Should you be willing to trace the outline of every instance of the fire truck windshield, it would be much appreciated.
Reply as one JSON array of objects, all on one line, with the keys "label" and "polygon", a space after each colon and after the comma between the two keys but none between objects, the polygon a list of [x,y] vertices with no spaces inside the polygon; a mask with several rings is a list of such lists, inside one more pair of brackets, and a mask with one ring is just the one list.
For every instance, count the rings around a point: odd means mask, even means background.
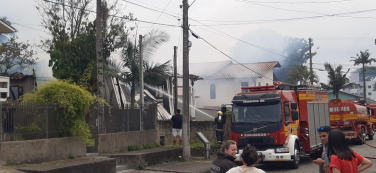
[{"label": "fire truck windshield", "polygon": [[235,123],[270,123],[281,122],[282,120],[282,109],[281,102],[277,101],[279,102],[264,102],[260,103],[244,104],[234,104],[233,107],[233,113],[232,122]]}]

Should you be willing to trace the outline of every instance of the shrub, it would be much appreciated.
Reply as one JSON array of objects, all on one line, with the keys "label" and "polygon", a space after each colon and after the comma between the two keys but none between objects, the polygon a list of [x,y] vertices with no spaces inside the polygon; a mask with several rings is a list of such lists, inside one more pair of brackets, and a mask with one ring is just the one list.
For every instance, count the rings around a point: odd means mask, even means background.
[{"label": "shrub", "polygon": [[57,80],[59,81],[50,81],[39,87],[33,93],[29,93],[25,94],[22,98],[22,103],[54,103],[62,108],[63,118],[63,131],[67,130],[74,136],[79,136],[83,137],[85,141],[91,138],[90,127],[85,121],[85,115],[97,104],[95,103],[101,102],[108,105],[103,99],[96,98],[83,88],[74,84],[71,84],[67,81]]}]

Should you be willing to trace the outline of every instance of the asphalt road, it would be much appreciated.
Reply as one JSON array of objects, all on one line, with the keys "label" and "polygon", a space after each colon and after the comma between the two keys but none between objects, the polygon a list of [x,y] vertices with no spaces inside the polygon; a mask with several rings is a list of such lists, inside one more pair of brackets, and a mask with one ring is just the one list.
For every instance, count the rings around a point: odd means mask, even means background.
[{"label": "asphalt road", "polygon": [[[316,164],[312,163],[312,159],[302,159],[300,165],[298,169],[290,169],[286,163],[287,162],[281,162],[269,164],[262,164],[256,166],[262,169],[268,173],[319,173],[319,168]],[[154,167],[163,167],[163,169],[158,169],[161,171],[151,170],[145,170],[135,171],[137,170],[120,171],[117,173],[152,173],[175,172],[179,172],[183,173],[192,172],[198,172],[190,169],[194,167],[202,166],[202,170],[209,170],[211,163],[206,161],[200,165],[189,163],[183,163],[184,166],[180,165],[182,162],[171,163],[162,165],[157,165]],[[351,148],[358,153],[363,156],[376,157],[376,149],[363,144],[364,145],[350,145]],[[376,160],[369,159],[373,162],[373,166],[363,172],[365,173],[376,173]],[[369,140],[365,141],[369,144],[376,147],[376,139],[371,141]],[[180,169],[172,169],[177,166]]]},{"label": "asphalt road", "polygon": [[[265,172],[270,173],[318,173],[319,171],[319,167],[315,164],[313,164],[311,159],[302,159],[300,165],[298,169],[292,170],[287,167],[285,163],[278,163],[272,164],[260,165],[259,168],[263,169]],[[363,144],[364,145],[350,145],[351,148],[358,153],[363,156],[370,157],[376,157],[376,149]],[[362,172],[367,173],[376,173],[376,160],[372,159],[369,159],[373,162],[373,166]],[[368,140],[365,142],[373,146],[376,146],[376,139],[374,140]]]}]

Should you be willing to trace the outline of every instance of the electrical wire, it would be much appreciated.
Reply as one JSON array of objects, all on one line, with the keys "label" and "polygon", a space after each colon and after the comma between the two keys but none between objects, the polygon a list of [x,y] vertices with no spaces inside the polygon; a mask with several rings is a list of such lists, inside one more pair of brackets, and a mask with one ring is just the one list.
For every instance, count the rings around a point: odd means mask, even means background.
[{"label": "electrical wire", "polygon": [[[199,35],[194,34],[196,37],[197,38],[202,40],[215,49],[230,59],[234,61],[240,65],[253,72],[259,75],[261,76],[259,77],[264,77],[273,81],[274,80],[270,78],[266,76],[265,76],[262,74],[255,71],[241,63],[231,57],[216,47],[203,38],[198,36]],[[191,29],[190,31],[193,33],[193,32]]]},{"label": "electrical wire", "polygon": [[245,2],[262,3],[269,3],[286,4],[311,4],[326,3],[330,3],[345,2],[349,2],[354,0],[340,0],[324,1],[307,1],[295,2],[291,1],[287,2],[286,0],[286,2],[280,1],[282,2],[276,1],[268,1],[270,2],[266,1],[267,2],[263,1],[256,1],[246,0],[242,0]]},{"label": "electrical wire", "polygon": [[26,26],[22,24],[12,22],[12,24],[19,25],[20,26],[34,30],[46,33],[45,31],[38,29]]},{"label": "electrical wire", "polygon": [[170,0],[163,10],[159,15],[152,25],[147,32],[147,34],[150,30],[151,29],[153,28],[155,22],[157,22],[160,17],[168,6],[170,4],[171,0]]},{"label": "electrical wire", "polygon": [[[135,19],[129,21],[136,21],[144,23],[148,23],[152,24],[154,23],[156,25],[170,26],[173,27],[180,27],[180,26],[168,24],[160,23],[158,23],[146,21]],[[44,1],[57,4],[72,8],[81,10],[83,9],[77,8],[79,7],[68,6],[62,3],[55,2],[48,0],[44,0]],[[110,14],[107,16],[111,16],[124,19],[124,17],[122,16],[114,15],[110,15]],[[83,10],[91,13],[97,13],[96,11],[90,10]],[[123,0],[125,1],[127,0]]]}]

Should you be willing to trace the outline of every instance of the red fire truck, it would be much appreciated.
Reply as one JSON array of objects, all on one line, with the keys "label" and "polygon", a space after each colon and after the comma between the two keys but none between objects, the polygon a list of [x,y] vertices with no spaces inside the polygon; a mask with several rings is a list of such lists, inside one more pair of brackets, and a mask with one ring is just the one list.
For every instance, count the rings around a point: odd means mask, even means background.
[{"label": "red fire truck", "polygon": [[372,130],[373,128],[373,133],[375,133],[376,125],[376,110],[375,112],[376,108],[376,104],[370,104],[367,106],[370,117],[370,121],[373,123]]},{"label": "red fire truck", "polygon": [[346,138],[355,142],[361,145],[367,137],[372,141],[374,132],[372,126],[371,115],[373,111],[369,111],[374,107],[369,105],[367,107],[363,104],[358,103],[353,101],[349,99],[334,99],[329,102],[330,119],[330,123],[333,128],[339,129],[344,132]]},{"label": "red fire truck", "polygon": [[236,94],[232,101],[232,109],[230,138],[237,142],[238,148],[237,160],[241,160],[240,156],[243,147],[249,144],[256,147],[262,162],[281,161],[289,162],[292,168],[298,168],[301,157],[312,157],[316,158],[322,153],[322,146],[317,129],[322,126],[330,124],[329,117],[328,96],[327,92],[322,90],[318,87],[310,86],[297,86],[276,82],[273,86],[242,87],[243,93]]}]

